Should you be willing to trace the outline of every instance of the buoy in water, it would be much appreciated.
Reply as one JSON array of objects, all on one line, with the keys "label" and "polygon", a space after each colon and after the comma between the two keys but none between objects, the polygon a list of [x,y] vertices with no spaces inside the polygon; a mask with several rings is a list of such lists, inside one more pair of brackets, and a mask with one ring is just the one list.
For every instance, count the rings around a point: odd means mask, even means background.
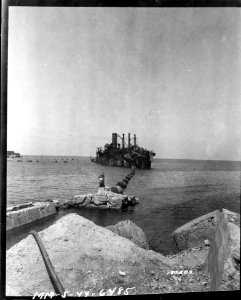
[{"label": "buoy in water", "polygon": [[117,186],[119,186],[124,189],[126,188],[127,184],[123,182],[119,182],[118,181]]},{"label": "buoy in water", "polygon": [[122,194],[123,192],[123,188],[117,185],[118,186],[112,187],[111,186],[111,191],[118,194]]}]

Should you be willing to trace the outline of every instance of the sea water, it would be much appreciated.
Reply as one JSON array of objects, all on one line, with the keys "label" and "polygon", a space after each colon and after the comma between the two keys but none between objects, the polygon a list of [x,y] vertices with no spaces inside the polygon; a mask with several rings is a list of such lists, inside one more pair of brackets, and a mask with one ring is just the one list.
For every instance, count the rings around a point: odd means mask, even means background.
[{"label": "sea water", "polygon": [[[139,226],[145,231],[151,249],[166,254],[176,251],[171,235],[175,229],[193,219],[216,209],[225,208],[240,213],[240,189],[241,181],[240,177],[241,169],[240,162],[224,161],[178,160],[154,159],[151,170],[137,170],[128,185],[125,194],[134,194],[140,199],[140,203],[126,211],[118,210],[102,210],[82,208],[71,209],[60,212],[46,221],[39,221],[34,230],[42,230],[67,213],[76,213],[93,221],[98,225],[105,226],[115,224],[120,221],[129,219]],[[19,159],[14,159],[7,162],[7,206],[30,202],[50,200],[54,199],[61,200],[67,200],[76,195],[87,193],[95,193],[98,188],[98,177],[101,173],[105,174],[105,186],[115,186],[117,182],[122,180],[131,170],[126,168],[102,166],[92,162],[86,157],[23,156]],[[20,230],[14,236],[9,236],[9,246],[13,244],[26,235],[31,228],[25,225],[25,232]]]}]

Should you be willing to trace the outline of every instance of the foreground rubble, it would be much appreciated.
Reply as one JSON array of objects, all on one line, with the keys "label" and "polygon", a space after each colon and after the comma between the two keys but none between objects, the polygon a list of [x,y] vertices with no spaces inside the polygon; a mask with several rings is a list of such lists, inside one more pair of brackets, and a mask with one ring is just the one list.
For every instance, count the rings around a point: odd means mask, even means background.
[{"label": "foreground rubble", "polygon": [[[160,254],[150,250],[145,250],[134,244],[129,240],[116,234],[105,228],[96,225],[92,222],[76,214],[68,214],[46,229],[39,233],[48,254],[58,276],[64,288],[77,296],[76,293],[82,291],[88,291],[95,293],[99,293],[103,288],[105,290],[116,287],[125,289],[135,287],[129,290],[130,294],[143,292],[143,281],[152,282],[147,278],[149,273],[154,271],[160,275],[165,280],[167,272],[171,269],[173,264],[171,259],[167,258]],[[36,292],[41,292],[54,291],[38,248],[32,236],[28,237],[12,247],[7,252],[7,275],[6,282],[9,287],[13,289],[20,295],[28,295],[32,296]],[[150,286],[144,291],[149,294],[152,290]]]},{"label": "foreground rubble", "polygon": [[[240,276],[240,215],[224,209],[215,213],[216,226],[212,236],[209,230],[202,237],[197,239],[197,243],[192,243],[193,247],[185,249],[174,255],[164,256],[151,250],[144,249],[138,246],[138,242],[144,243],[145,237],[137,229],[138,234],[130,236],[129,231],[134,225],[120,222],[110,228],[104,228],[76,214],[68,214],[57,221],[51,226],[39,233],[62,285],[68,293],[74,296],[88,296],[146,294],[201,292],[219,290],[240,290],[239,280]],[[7,287],[7,295],[33,296],[37,292],[54,292],[37,245],[31,235],[8,250],[6,263],[7,275],[6,281]],[[210,217],[209,214],[190,222],[197,228],[210,222],[202,222]],[[185,240],[189,234],[188,227],[194,233],[192,225],[185,227],[185,233],[181,233]]]}]

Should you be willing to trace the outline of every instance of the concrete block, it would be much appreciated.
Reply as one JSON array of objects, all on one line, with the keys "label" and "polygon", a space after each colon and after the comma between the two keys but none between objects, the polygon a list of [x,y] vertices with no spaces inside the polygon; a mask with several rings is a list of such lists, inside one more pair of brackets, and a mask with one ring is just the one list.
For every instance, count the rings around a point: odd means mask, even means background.
[{"label": "concrete block", "polygon": [[201,246],[205,242],[203,241],[207,239],[211,242],[213,238],[215,232],[215,228],[217,221],[217,216],[218,210],[217,210],[210,213],[204,215],[189,222],[178,228],[173,232],[172,237],[173,238],[176,245],[179,250],[184,250],[188,248]]},{"label": "concrete block", "polygon": [[230,217],[230,211],[224,210],[218,213],[217,218],[217,223],[214,240],[211,244],[210,250],[208,256],[208,269],[210,273],[211,279],[211,290],[236,290],[240,289],[240,224],[239,226],[229,221]]},{"label": "concrete block", "polygon": [[32,206],[14,211],[7,212],[6,225],[7,230],[13,229],[21,226],[35,221],[56,213],[56,208],[54,204],[50,203],[43,203],[39,202],[37,203],[36,203]]}]

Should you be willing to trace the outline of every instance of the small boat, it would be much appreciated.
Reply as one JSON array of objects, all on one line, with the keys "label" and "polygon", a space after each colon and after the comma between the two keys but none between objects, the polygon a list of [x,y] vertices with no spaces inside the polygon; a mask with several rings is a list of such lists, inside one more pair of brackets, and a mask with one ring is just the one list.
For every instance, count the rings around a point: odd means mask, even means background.
[{"label": "small boat", "polygon": [[27,162],[32,162],[32,160],[27,160]]}]

